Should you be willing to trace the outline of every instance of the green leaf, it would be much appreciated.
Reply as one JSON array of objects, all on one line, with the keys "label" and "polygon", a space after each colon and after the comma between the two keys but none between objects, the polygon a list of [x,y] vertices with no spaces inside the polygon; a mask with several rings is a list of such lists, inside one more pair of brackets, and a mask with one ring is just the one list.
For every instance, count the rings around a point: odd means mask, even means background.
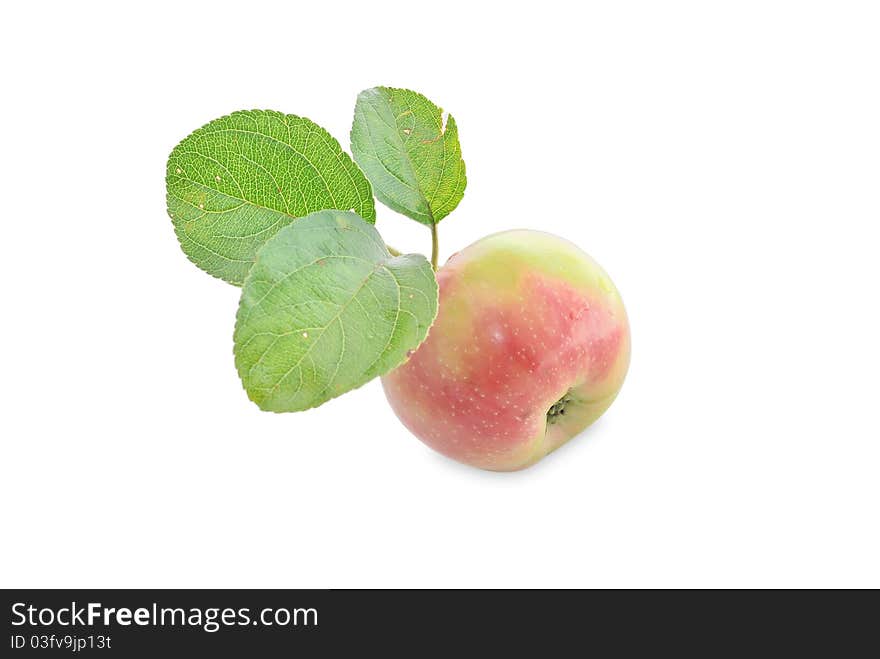
[{"label": "green leaf", "polygon": [[310,409],[395,368],[424,340],[437,312],[438,288],[431,266],[421,254],[392,257],[376,229],[352,212],[321,211],[298,220],[282,229],[262,247],[243,287],[234,336],[235,364],[249,397],[265,411],[288,412]]},{"label": "green leaf", "polygon": [[370,185],[358,167],[328,132],[308,119],[272,111],[253,110],[236,112],[211,122],[194,132],[177,145],[169,157],[166,179],[168,211],[184,252],[198,267],[237,286],[243,282],[258,249],[281,228],[299,217],[324,209],[352,210],[369,221],[374,221],[375,209]]},{"label": "green leaf", "polygon": [[394,210],[424,224],[434,225],[448,215],[462,199],[466,185],[465,164],[461,157],[457,126],[451,115],[444,123],[442,110],[422,95],[409,90],[377,87],[361,92],[357,99],[351,137],[351,147],[354,158],[371,182],[380,201]]}]

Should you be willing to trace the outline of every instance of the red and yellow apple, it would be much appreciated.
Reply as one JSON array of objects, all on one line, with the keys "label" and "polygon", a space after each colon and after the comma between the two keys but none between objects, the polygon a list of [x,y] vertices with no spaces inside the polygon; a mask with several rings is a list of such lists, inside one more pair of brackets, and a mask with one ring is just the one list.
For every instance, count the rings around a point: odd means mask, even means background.
[{"label": "red and yellow apple", "polygon": [[428,337],[407,362],[381,379],[388,401],[404,425],[423,442],[452,459],[487,470],[513,471],[533,464],[593,423],[612,404],[625,378],[630,358],[630,334],[627,316],[619,293],[606,273],[594,260],[570,242],[540,231],[515,230],[488,236],[454,255],[437,273],[440,292],[439,313]]}]

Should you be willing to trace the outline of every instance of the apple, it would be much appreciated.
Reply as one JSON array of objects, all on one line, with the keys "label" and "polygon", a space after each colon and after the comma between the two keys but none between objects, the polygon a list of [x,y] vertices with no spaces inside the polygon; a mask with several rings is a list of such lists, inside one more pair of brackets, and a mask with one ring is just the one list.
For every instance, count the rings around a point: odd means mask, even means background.
[{"label": "apple", "polygon": [[514,471],[531,465],[581,432],[603,414],[617,396],[627,372],[630,355],[630,331],[627,317],[619,292],[601,267],[575,245],[551,234],[525,229],[489,235],[456,254],[437,272],[440,299],[438,316],[426,340],[406,362],[381,379],[387,399],[402,423],[424,443],[448,457],[473,466],[496,471]]}]

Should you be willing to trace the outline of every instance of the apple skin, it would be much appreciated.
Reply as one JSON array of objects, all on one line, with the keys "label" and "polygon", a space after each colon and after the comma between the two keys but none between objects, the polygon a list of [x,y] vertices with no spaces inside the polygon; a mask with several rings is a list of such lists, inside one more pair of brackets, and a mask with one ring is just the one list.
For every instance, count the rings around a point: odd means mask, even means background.
[{"label": "apple skin", "polygon": [[601,267],[572,243],[542,231],[517,230],[489,235],[454,255],[437,273],[440,294],[439,313],[428,337],[407,362],[382,378],[386,397],[402,423],[424,443],[450,458],[476,467],[497,471],[511,471],[530,466],[593,423],[612,404],[624,381],[630,359],[630,334],[627,316],[619,292]]}]

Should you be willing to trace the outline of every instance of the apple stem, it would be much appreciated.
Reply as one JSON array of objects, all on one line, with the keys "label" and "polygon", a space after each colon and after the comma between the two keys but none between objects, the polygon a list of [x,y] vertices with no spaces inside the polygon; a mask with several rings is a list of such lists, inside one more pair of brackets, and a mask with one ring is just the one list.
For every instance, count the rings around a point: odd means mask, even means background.
[{"label": "apple stem", "polygon": [[431,262],[432,266],[435,271],[438,269],[438,263],[439,245],[437,228],[436,223],[432,222],[430,226],[431,230],[432,238],[432,249]]}]

